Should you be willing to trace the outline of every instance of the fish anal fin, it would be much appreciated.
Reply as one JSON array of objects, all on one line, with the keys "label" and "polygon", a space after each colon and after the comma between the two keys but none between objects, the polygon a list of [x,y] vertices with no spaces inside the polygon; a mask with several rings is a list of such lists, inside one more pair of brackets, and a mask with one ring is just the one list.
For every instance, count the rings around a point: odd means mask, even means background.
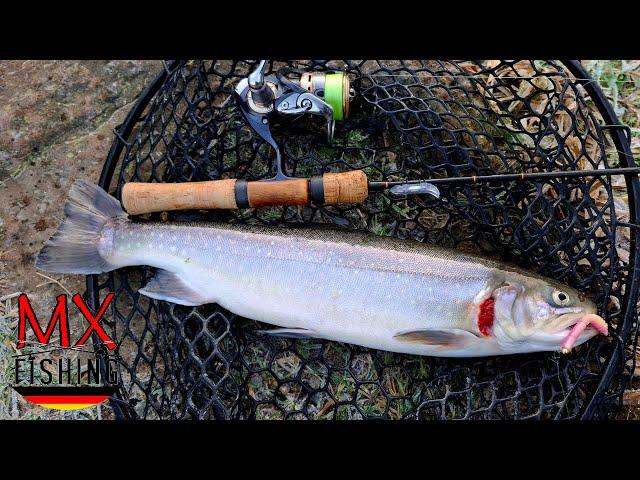
[{"label": "fish anal fin", "polygon": [[139,292],[148,297],[173,303],[188,306],[196,306],[208,303],[207,300],[194,290],[176,274],[169,271],[160,269]]},{"label": "fish anal fin", "polygon": [[263,330],[259,330],[258,333],[263,334],[284,338],[300,339],[317,338],[315,331],[309,329],[299,328],[276,328],[278,329]]},{"label": "fish anal fin", "polygon": [[433,346],[437,346],[448,349],[459,349],[464,347],[474,340],[479,338],[472,333],[458,329],[443,330],[433,329],[426,329],[424,330],[418,330],[403,332],[394,335],[394,338],[400,341],[408,343],[428,345]]}]

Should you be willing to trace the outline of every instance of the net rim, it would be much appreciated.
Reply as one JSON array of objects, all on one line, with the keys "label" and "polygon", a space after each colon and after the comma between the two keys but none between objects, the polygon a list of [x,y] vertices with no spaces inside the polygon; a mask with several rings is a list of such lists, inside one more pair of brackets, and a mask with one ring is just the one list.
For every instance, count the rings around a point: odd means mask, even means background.
[{"label": "net rim", "polygon": [[[163,69],[142,92],[122,123],[113,130],[114,138],[102,168],[98,184],[104,191],[109,191],[116,167],[135,125],[143,119],[142,114],[155,95],[174,72],[186,64],[187,60],[163,61]],[[630,307],[632,298],[637,298],[640,290],[640,277],[632,273],[627,281],[625,296],[625,313],[620,331],[621,341],[617,342],[614,351],[607,360],[597,386],[580,418],[585,421],[596,417],[603,398],[617,370],[625,360],[624,348],[630,336],[636,311]],[[578,60],[560,60],[559,63],[565,67],[576,79],[588,93],[597,111],[606,123],[601,128],[607,128],[616,147],[621,166],[630,167],[635,165],[629,142],[625,138],[623,128],[613,128],[621,125],[616,113],[600,87],[592,78]],[[640,209],[640,179],[635,175],[625,177],[627,195],[629,202],[629,225],[634,226],[638,224],[637,213]],[[97,275],[86,275],[86,296],[92,308],[97,309],[99,305],[99,288]],[[630,237],[629,270],[635,273],[640,253],[640,246],[635,240],[633,233]],[[110,405],[117,419],[127,418],[117,401],[112,399]],[[98,344],[99,340],[94,337],[94,343]]]}]

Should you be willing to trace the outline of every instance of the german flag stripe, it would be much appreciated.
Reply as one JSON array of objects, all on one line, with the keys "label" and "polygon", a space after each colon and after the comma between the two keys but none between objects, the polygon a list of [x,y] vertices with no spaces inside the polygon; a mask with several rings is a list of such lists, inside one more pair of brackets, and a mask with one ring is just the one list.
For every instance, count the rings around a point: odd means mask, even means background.
[{"label": "german flag stripe", "polygon": [[116,389],[113,387],[15,387],[16,391],[22,395],[24,399],[43,407],[52,409],[67,410],[73,410],[82,409],[94,406],[107,400]]},{"label": "german flag stripe", "polygon": [[21,396],[80,396],[93,395],[100,396],[104,395],[109,396],[113,394],[116,390],[115,386],[98,386],[94,387],[82,386],[68,386],[63,387],[59,386],[46,387],[38,386],[15,386],[14,388]]},{"label": "german flag stripe", "polygon": [[83,396],[50,396],[30,395],[26,395],[24,398],[34,403],[47,403],[52,404],[59,403],[63,404],[65,403],[70,404],[77,403],[94,404],[102,402],[110,397],[104,395],[90,396],[91,395]]},{"label": "german flag stripe", "polygon": [[77,403],[79,404],[72,404],[50,403],[52,404],[44,403],[39,403],[38,405],[44,408],[54,409],[59,410],[78,410],[92,407],[98,405],[94,403],[86,404]]}]

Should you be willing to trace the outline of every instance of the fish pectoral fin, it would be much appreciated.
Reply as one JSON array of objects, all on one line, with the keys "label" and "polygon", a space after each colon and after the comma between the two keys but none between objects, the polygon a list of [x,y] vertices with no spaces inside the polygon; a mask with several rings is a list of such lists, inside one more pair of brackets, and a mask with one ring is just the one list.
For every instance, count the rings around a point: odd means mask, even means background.
[{"label": "fish pectoral fin", "polygon": [[394,338],[407,343],[413,343],[436,346],[444,348],[457,349],[462,348],[479,339],[480,338],[470,332],[459,329],[440,330],[432,329],[430,330],[421,330],[409,331],[396,334]]},{"label": "fish pectoral fin", "polygon": [[186,306],[197,306],[207,303],[206,299],[184,282],[178,275],[166,270],[159,269],[155,275],[143,288],[139,289],[139,293],[152,298]]},{"label": "fish pectoral fin", "polygon": [[301,339],[308,338],[318,338],[316,332],[313,330],[301,328],[276,328],[278,329],[263,330],[259,330],[258,333],[270,335],[279,337],[284,338]]}]

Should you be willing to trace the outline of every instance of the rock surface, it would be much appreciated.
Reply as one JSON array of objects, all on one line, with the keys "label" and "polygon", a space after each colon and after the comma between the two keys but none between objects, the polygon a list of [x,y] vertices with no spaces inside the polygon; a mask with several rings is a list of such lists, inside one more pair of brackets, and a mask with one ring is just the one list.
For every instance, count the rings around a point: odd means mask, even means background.
[{"label": "rock surface", "polygon": [[[84,277],[80,275],[49,275],[58,283],[38,275],[33,266],[34,256],[53,232],[63,217],[62,207],[70,186],[78,178],[96,183],[114,137],[112,130],[122,122],[141,91],[163,67],[160,61],[29,61],[0,61],[0,298],[18,292],[27,292],[36,313],[50,312],[57,296],[66,289],[72,293],[84,292]],[[51,418],[68,418],[69,414],[51,410],[25,411],[25,403],[11,398],[11,392],[0,385],[0,418],[33,416]],[[14,328],[16,311],[3,304],[0,308],[0,371],[6,371],[10,342],[15,342]],[[70,308],[71,322],[81,321],[75,315]]]}]

